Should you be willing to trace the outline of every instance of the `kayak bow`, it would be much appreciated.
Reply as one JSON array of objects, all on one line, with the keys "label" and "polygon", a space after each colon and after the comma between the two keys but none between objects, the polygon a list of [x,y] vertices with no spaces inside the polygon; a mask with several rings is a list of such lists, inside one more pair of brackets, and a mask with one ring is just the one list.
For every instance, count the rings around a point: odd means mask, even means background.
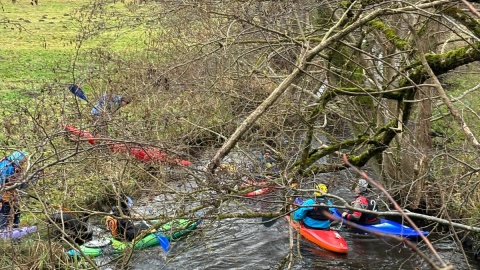
[{"label": "kayak bow", "polygon": [[[163,238],[169,241],[180,239],[197,228],[201,221],[202,220],[193,221],[186,219],[176,219],[165,224],[156,232],[146,235],[145,237],[134,243],[121,241],[112,237],[101,240],[103,241],[96,240],[88,242],[80,246],[81,251],[87,256],[93,257],[116,254],[122,254],[126,248],[133,245],[133,250],[138,250],[153,246],[162,246],[163,249],[168,249],[167,243],[165,242]],[[69,257],[79,257],[82,255],[78,250],[72,249],[66,252]],[[92,244],[94,241],[99,242],[103,242],[107,244],[101,246]],[[163,243],[158,241],[164,241]]]}]

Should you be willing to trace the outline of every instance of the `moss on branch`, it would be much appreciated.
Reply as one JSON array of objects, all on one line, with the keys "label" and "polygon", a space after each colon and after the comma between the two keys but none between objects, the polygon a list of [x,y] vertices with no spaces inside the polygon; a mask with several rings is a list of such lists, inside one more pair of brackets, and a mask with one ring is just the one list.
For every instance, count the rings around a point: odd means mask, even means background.
[{"label": "moss on branch", "polygon": [[[472,46],[468,45],[454,50],[449,51],[443,54],[426,54],[425,56],[429,65],[436,76],[443,74],[458,67],[480,60],[480,42],[475,42]],[[405,70],[409,70],[410,75],[408,79],[404,79],[400,84],[400,87],[410,86],[412,83],[417,84],[423,83],[428,78],[428,74],[424,69],[419,59],[418,61],[406,68]]]},{"label": "moss on branch", "polygon": [[385,36],[394,46],[400,50],[409,50],[411,49],[408,42],[399,37],[396,33],[395,30],[383,22],[379,19],[374,19],[376,20],[369,21],[367,25],[374,29],[376,29],[382,32]]}]

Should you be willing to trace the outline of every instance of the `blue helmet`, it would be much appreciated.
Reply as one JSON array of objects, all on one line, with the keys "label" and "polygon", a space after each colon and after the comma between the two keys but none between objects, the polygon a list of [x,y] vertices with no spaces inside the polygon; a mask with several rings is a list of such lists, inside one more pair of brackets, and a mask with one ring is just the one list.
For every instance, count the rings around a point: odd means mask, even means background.
[{"label": "blue helmet", "polygon": [[7,157],[7,160],[14,163],[18,166],[19,166],[22,161],[25,160],[28,155],[28,153],[24,151],[15,151],[15,152],[11,154],[11,155]]}]

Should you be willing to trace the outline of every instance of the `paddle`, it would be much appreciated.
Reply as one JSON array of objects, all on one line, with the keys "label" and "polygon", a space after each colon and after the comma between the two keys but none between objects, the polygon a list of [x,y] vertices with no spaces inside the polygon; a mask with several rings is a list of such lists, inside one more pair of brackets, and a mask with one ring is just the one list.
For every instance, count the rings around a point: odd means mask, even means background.
[{"label": "paddle", "polygon": [[[157,231],[155,234],[157,237],[161,246],[164,250],[166,252],[170,251],[169,250],[170,243],[168,239],[164,235],[161,231]],[[196,214],[196,215],[199,219],[203,217],[204,216],[204,212],[202,211],[197,213]],[[145,221],[144,222],[148,225]]]},{"label": "paddle", "polygon": [[262,221],[261,219],[262,224],[266,227],[270,227],[272,226],[276,223],[279,218],[278,217],[274,218],[266,217],[262,217]]},{"label": "paddle", "polygon": [[[261,219],[262,224],[266,227],[270,227],[274,225],[280,217],[273,217],[275,218],[267,217],[262,217],[262,221]],[[295,204],[297,205],[301,205],[303,201],[299,198],[296,198],[295,200]],[[281,207],[280,212],[283,208],[283,205],[282,208]]]},{"label": "paddle", "polygon": [[165,252],[168,252],[169,250],[170,243],[168,239],[160,232],[158,232],[154,235],[156,235],[160,245]]},{"label": "paddle", "polygon": [[[152,232],[157,238],[159,242],[160,245],[165,252],[168,252],[169,250],[170,243],[168,239],[161,231],[157,230],[154,232]],[[151,227],[152,227],[152,225],[147,223],[144,219],[143,222],[146,226]]]}]

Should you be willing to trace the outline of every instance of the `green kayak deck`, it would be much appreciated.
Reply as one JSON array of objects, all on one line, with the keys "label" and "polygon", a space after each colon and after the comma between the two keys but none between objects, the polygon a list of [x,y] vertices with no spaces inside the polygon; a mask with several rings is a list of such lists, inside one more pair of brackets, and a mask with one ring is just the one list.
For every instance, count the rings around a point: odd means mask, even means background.
[{"label": "green kayak deck", "polygon": [[181,238],[197,228],[201,221],[201,220],[194,221],[186,219],[177,219],[169,222],[160,227],[158,231],[147,235],[135,243],[131,242],[124,242],[112,237],[107,239],[110,244],[100,247],[91,247],[90,242],[88,242],[80,246],[81,252],[75,249],[67,250],[67,256],[73,257],[82,256],[82,252],[85,256],[94,257],[105,255],[120,254],[133,245],[133,250],[138,250],[153,246],[159,246],[160,244],[157,235],[164,235],[170,242]]}]

